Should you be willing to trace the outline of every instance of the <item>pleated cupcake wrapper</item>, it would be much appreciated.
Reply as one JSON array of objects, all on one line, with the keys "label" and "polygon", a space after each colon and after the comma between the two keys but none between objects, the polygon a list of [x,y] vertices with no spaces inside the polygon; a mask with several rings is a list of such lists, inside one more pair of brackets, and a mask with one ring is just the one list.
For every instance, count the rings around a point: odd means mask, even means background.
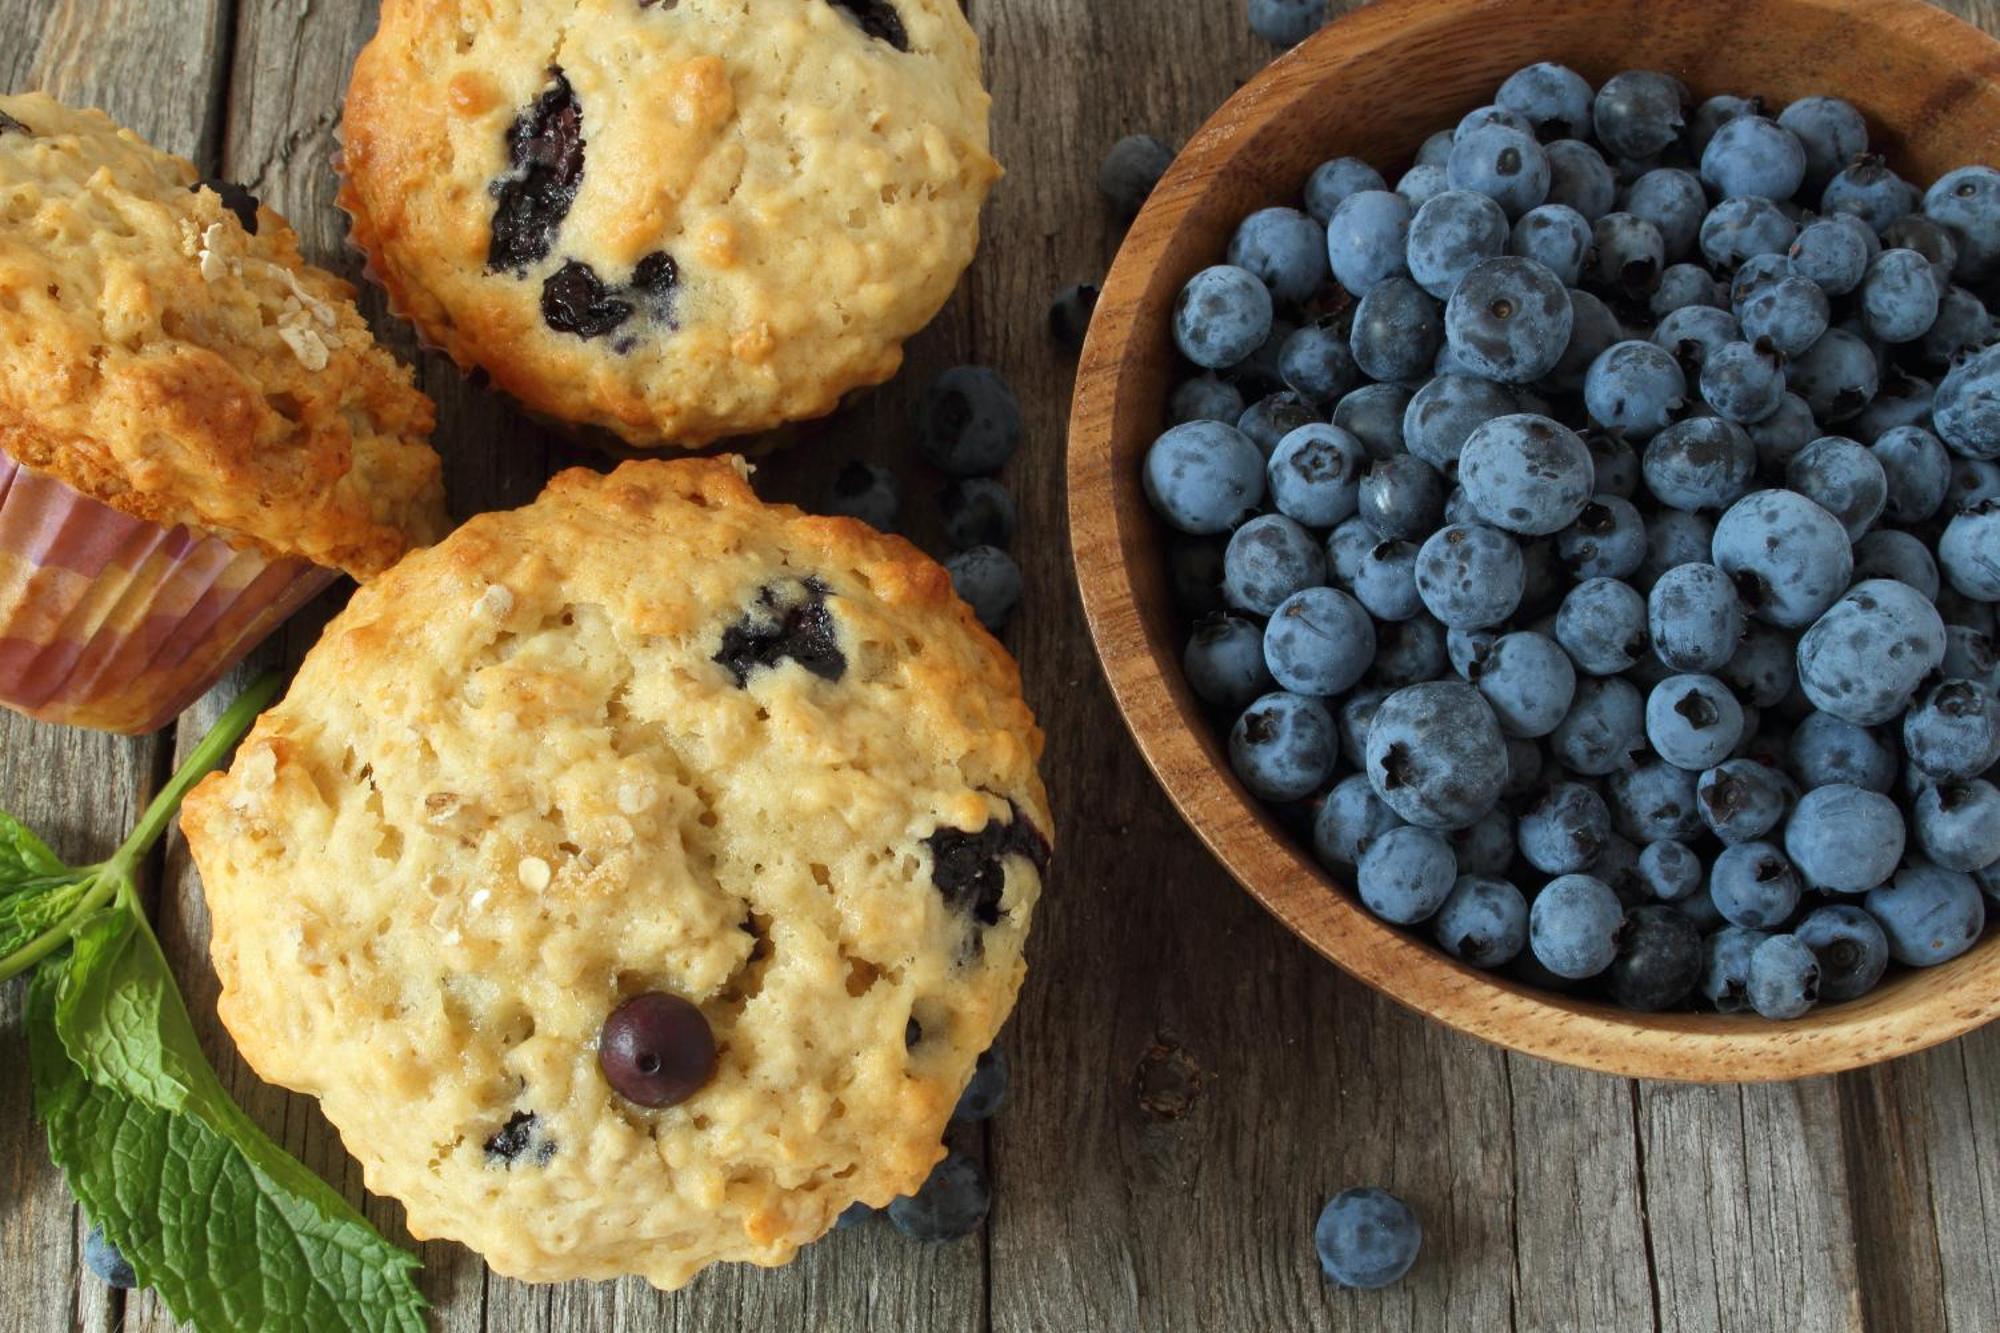
[{"label": "pleated cupcake wrapper", "polygon": [[287,618],[331,583],[337,573],[301,560],[275,560],[184,527],[170,528],[123,513],[0,453],[0,704],[42,720],[133,735],[162,729]]}]

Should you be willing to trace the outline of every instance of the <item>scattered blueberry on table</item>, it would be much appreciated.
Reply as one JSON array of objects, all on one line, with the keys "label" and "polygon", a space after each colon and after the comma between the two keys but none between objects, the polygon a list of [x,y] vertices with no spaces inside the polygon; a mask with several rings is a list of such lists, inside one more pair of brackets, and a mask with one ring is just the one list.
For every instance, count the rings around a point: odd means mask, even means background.
[{"label": "scattered blueberry on table", "polygon": [[1389,1286],[1402,1278],[1414,1264],[1422,1244],[1422,1226],[1415,1212],[1401,1199],[1379,1188],[1353,1188],[1336,1195],[1323,1209],[1314,1228],[1314,1244],[1323,1270],[1329,1279],[1344,1287],[1371,1289]]},{"label": "scattered blueberry on table", "polygon": [[[1994,640],[2000,593],[2000,333],[1987,300],[2000,298],[2000,170],[1963,166],[1923,188],[1871,153],[1865,117],[1840,98],[1695,97],[1677,78],[1630,70],[1599,86],[1547,62],[1516,72],[1484,106],[1426,139],[1413,165],[1332,157],[1288,199],[1251,213],[1178,296],[1166,330],[1183,359],[1159,437],[1142,461],[1146,496],[1173,537],[1173,584],[1189,631],[1183,665],[1244,787],[1310,836],[1315,856],[1372,911],[1466,963],[1645,1011],[1699,1008],[1785,1020],[1865,995],[1898,969],[1939,965],[1970,949],[2000,909],[2000,699]],[[1327,1272],[1352,1286],[1395,1279],[1415,1254],[1416,1220],[1388,1196],[1360,1190],[1334,1200],[1316,1233]],[[1256,31],[1281,45],[1301,40],[1322,17],[1318,3],[1252,3]]]}]

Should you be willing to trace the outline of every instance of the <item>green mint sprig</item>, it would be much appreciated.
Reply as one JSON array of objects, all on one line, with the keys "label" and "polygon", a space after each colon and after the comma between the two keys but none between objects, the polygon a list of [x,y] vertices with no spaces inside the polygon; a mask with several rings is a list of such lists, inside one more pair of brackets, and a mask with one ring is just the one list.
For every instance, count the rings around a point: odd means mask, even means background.
[{"label": "green mint sprig", "polygon": [[415,1257],[384,1240],[343,1198],[264,1135],[230,1098],[200,1050],[191,1018],[139,899],[136,872],[194,784],[219,764],[279,689],[278,677],[261,677],[234,702],[147,808],[133,832],[108,860],[86,867],[67,867],[29,828],[0,811],[0,982],[33,968],[26,1013],[35,1101],[55,1160],[88,1214],[178,1318],[210,1333],[274,1329],[421,1333],[424,1302],[414,1283]]}]

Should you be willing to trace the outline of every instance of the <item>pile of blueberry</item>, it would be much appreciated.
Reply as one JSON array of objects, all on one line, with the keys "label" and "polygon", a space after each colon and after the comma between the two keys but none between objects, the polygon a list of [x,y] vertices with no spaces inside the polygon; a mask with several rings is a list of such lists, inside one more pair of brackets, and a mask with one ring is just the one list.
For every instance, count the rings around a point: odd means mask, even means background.
[{"label": "pile of blueberry", "polygon": [[1232,768],[1381,919],[1422,931],[1463,962],[1645,1011],[1701,1006],[1785,1018],[1869,992],[1891,964],[1938,965],[1973,946],[2000,901],[2000,680],[1993,647],[2000,590],[2000,349],[1989,304],[2000,297],[2000,171],[1962,166],[1922,191],[1871,154],[1864,118],[1844,100],[1810,96],[1771,113],[1758,98],[1719,95],[1697,105],[1674,77],[1630,70],[1595,88],[1569,68],[1539,63],[1507,78],[1493,102],[1429,138],[1394,188],[1367,162],[1339,157],[1314,171],[1299,202],[1245,218],[1220,264],[1194,275],[1172,313],[1172,336],[1189,367],[1144,463],[1145,494],[1175,536],[1171,579],[1194,627],[1184,655],[1188,683],[1227,729]]}]

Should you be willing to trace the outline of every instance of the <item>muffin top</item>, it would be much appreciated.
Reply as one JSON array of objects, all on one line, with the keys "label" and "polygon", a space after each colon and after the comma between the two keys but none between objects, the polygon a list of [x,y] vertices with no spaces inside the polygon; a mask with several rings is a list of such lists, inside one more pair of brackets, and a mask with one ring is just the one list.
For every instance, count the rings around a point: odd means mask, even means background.
[{"label": "muffin top", "polygon": [[[479,517],[362,590],[307,657],[284,703],[263,717],[226,774],[208,778],[182,817],[213,916],[220,1017],[263,1077],[318,1097],[374,1189],[404,1202],[413,1234],[461,1239],[507,1275],[549,1281],[635,1273],[672,1288],[715,1260],[781,1264],[858,1199],[879,1207],[923,1182],[960,1089],[1010,1011],[1023,972],[1022,949],[1049,852],[1050,815],[1035,765],[1042,745],[1011,661],[953,595],[944,571],[897,537],[759,502],[730,461],[690,460],[561,473],[532,507]],[[681,1104],[650,1110],[613,1088],[597,1050],[609,1016],[636,997],[663,995],[698,1007],[717,1049],[714,1077]]]},{"label": "muffin top", "polygon": [[395,306],[464,367],[478,366],[531,409],[613,430],[635,445],[698,444],[832,411],[845,391],[887,380],[901,364],[901,343],[937,313],[976,249],[980,205],[995,178],[976,39],[954,0],[385,0],[379,32],[357,60],[344,113],[341,203]]},{"label": "muffin top", "polygon": [[439,460],[427,443],[434,410],[403,367],[374,343],[344,282],[303,262],[291,227],[237,186],[203,182],[188,162],[152,148],[99,112],[70,109],[39,93],[0,99],[0,344],[0,451],[126,513],[170,527],[184,524],[278,556],[299,557],[364,578],[444,529]]}]

